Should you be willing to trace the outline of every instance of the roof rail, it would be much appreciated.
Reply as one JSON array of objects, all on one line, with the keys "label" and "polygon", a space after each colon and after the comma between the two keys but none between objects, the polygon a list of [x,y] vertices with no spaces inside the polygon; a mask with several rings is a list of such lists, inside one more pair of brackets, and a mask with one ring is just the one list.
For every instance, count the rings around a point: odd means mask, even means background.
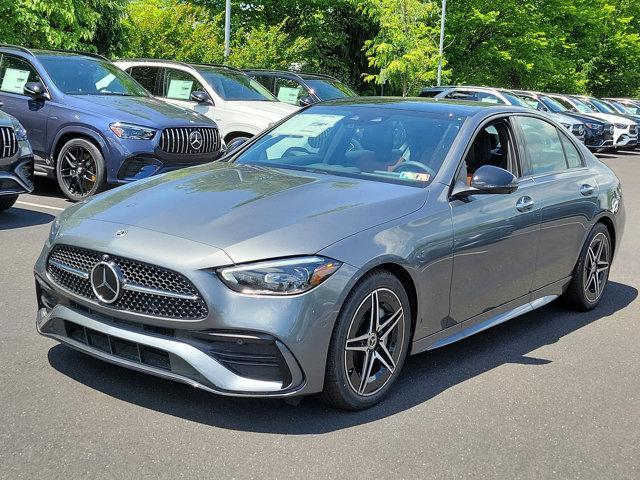
[{"label": "roof rail", "polygon": [[30,54],[30,55],[34,56],[33,52],[27,48],[25,47],[20,46],[11,44],[0,44],[1,49],[2,48],[12,48],[21,51],[21,52]]},{"label": "roof rail", "polygon": [[302,75],[311,75],[331,79],[336,79],[336,77],[327,74],[312,72],[299,71],[287,70],[271,69],[251,68],[247,68],[242,70],[245,72],[259,72],[280,73],[284,73],[288,74],[293,75],[301,79],[302,79]]},{"label": "roof rail", "polygon": [[195,62],[190,64],[190,65],[199,66],[208,66],[213,67],[224,68],[235,71],[245,73],[242,69],[227,65],[223,64],[207,63],[199,62]]},{"label": "roof rail", "polygon": [[167,63],[184,66],[190,66],[188,63],[180,61],[174,60],[159,59],[149,58],[120,58],[113,61],[116,62],[162,62]]},{"label": "roof rail", "polygon": [[94,58],[98,58],[104,60],[110,61],[109,59],[102,55],[96,53],[73,50],[57,49],[42,49],[45,51],[49,51],[63,53],[69,53],[79,55],[86,56]]}]

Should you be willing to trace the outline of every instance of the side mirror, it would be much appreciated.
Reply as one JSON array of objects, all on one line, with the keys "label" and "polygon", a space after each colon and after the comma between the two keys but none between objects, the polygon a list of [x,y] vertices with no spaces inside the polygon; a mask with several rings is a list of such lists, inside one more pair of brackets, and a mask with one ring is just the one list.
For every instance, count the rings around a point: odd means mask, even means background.
[{"label": "side mirror", "polygon": [[23,90],[24,94],[30,96],[34,99],[50,100],[50,97],[47,91],[45,86],[40,82],[29,82],[24,85]]},{"label": "side mirror", "polygon": [[539,110],[544,112],[548,112],[549,110],[546,106],[542,105],[539,105],[538,111]]},{"label": "side mirror", "polygon": [[510,194],[517,190],[518,186],[517,178],[510,172],[502,168],[490,165],[484,165],[475,172],[471,180],[471,185],[461,184],[455,186],[451,196],[457,198],[464,198],[471,195],[482,194]]},{"label": "side mirror", "polygon": [[310,96],[304,96],[299,99],[300,106],[308,106],[313,104],[314,102],[313,98]]},{"label": "side mirror", "polygon": [[206,92],[202,91],[193,91],[190,96],[190,100],[193,101],[204,104],[207,103],[213,105],[213,101],[212,100]]},{"label": "side mirror", "polygon": [[244,144],[249,140],[249,138],[243,137],[238,137],[238,138],[231,140],[227,146],[225,153],[225,155],[227,155],[236,150]]}]

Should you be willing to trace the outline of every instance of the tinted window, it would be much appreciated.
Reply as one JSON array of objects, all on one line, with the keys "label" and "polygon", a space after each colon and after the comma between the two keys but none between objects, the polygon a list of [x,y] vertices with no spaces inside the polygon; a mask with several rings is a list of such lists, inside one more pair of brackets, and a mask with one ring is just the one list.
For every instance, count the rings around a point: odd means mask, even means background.
[{"label": "tinted window", "polygon": [[127,70],[130,75],[147,90],[152,93],[157,94],[156,89],[156,82],[158,73],[161,69],[159,67],[140,66],[136,67],[133,67]]},{"label": "tinted window", "polygon": [[476,100],[477,100],[481,102],[495,104],[503,104],[506,103],[497,97],[497,96],[490,93],[482,92],[475,92]]},{"label": "tinted window", "polygon": [[189,73],[179,70],[168,68],[165,76],[163,96],[169,99],[189,101],[193,92],[196,91],[202,91],[204,90],[201,84]]},{"label": "tinted window", "polygon": [[501,91],[502,95],[513,105],[518,106],[532,108],[537,108],[537,106],[532,107],[530,104],[515,95],[505,91]]},{"label": "tinted window", "polygon": [[0,70],[0,91],[9,93],[24,94],[24,85],[29,82],[41,81],[39,77],[31,65],[26,61],[16,57],[3,55]]},{"label": "tinted window", "polygon": [[568,164],[569,168],[575,168],[580,167],[583,165],[581,156],[578,150],[573,144],[566,136],[561,134],[560,136],[564,150],[565,155],[567,164]]},{"label": "tinted window", "polygon": [[297,114],[262,137],[239,156],[236,162],[318,172],[387,182],[402,183],[420,186],[430,182],[441,166],[464,121],[464,117],[428,112],[414,112],[397,109],[350,106],[341,107],[317,105]]},{"label": "tinted window", "polygon": [[354,97],[358,95],[347,86],[341,82],[335,79],[322,79],[313,78],[309,79],[305,79],[305,82],[321,100],[326,100],[349,97]]},{"label": "tinted window", "polygon": [[253,78],[270,91],[272,91],[273,81],[273,77],[269,76],[261,75],[257,75],[259,76],[253,76]]},{"label": "tinted window", "polygon": [[516,117],[517,121],[521,128],[524,136],[524,148],[528,155],[532,174],[535,175],[562,171],[567,169],[567,164],[565,158],[562,144],[556,127],[549,123],[540,119],[531,117]]},{"label": "tinted window", "polygon": [[431,98],[436,96],[442,92],[444,90],[431,89],[429,90],[424,90],[418,95],[421,97],[426,97]]},{"label": "tinted window", "polygon": [[218,95],[224,100],[249,101],[274,101],[276,100],[268,89],[255,79],[241,72],[233,70],[221,68],[203,68],[198,71]]},{"label": "tinted window", "polygon": [[43,66],[57,87],[64,93],[70,95],[93,95],[148,96],[148,92],[129,75],[115,65],[107,61],[98,59],[79,56],[53,55],[38,57]]},{"label": "tinted window", "polygon": [[275,87],[275,95],[277,99],[283,102],[299,106],[301,97],[309,96],[308,90],[299,83],[293,80],[285,78],[276,78],[274,83]]}]

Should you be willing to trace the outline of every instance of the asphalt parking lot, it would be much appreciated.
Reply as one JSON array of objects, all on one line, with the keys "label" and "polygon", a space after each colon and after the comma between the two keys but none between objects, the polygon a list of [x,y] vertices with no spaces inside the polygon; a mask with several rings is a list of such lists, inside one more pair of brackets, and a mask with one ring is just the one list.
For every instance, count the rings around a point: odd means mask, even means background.
[{"label": "asphalt parking lot", "polygon": [[448,347],[410,358],[396,387],[384,403],[364,412],[348,413],[331,409],[309,397],[296,407],[277,401],[242,400],[215,396],[184,386],[98,361],[37,335],[34,322],[36,308],[31,270],[55,216],[68,205],[52,182],[39,181],[35,194],[22,196],[16,206],[0,217],[0,246],[3,258],[0,290],[0,478],[340,478],[549,478],[640,479],[640,319],[640,254],[640,191],[637,187],[640,156],[640,152],[600,156],[623,181],[628,224],[602,305],[585,315],[566,311],[553,304]]}]

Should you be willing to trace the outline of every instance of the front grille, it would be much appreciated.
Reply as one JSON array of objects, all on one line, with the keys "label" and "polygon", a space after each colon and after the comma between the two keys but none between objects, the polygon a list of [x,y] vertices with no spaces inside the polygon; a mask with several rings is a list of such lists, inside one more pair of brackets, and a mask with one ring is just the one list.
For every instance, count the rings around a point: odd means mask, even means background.
[{"label": "front grille", "polygon": [[217,152],[221,149],[220,135],[218,129],[213,127],[181,127],[179,128],[168,128],[162,131],[160,143],[160,148],[165,152],[173,154],[205,154]]},{"label": "front grille", "polygon": [[17,153],[18,149],[18,142],[14,132],[13,128],[9,127],[0,127],[0,158],[4,158],[13,157]]},{"label": "front grille", "polygon": [[173,271],[141,262],[85,249],[58,244],[50,254],[47,265],[47,270],[54,282],[77,296],[97,303],[98,301],[92,289],[89,277],[93,267],[107,256],[109,261],[114,263],[121,270],[123,278],[122,297],[107,306],[118,310],[149,315],[154,317],[191,320],[205,318],[208,314],[206,303],[191,282],[182,275]]}]

